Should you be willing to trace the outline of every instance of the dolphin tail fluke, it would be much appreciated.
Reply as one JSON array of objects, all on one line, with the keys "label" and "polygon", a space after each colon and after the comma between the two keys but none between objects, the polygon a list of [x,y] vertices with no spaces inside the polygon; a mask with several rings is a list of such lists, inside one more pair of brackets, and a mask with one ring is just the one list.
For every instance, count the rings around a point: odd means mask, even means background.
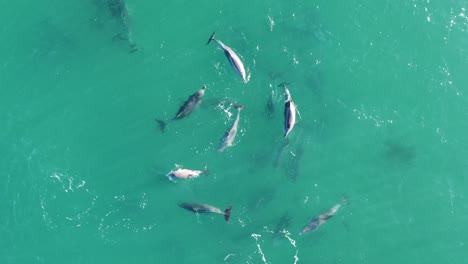
[{"label": "dolphin tail fluke", "polygon": [[207,176],[209,175],[209,171],[206,165],[203,171],[203,173],[206,177]]},{"label": "dolphin tail fluke", "polygon": [[129,40],[127,36],[123,33],[118,33],[114,35],[112,39],[114,41],[125,41]]},{"label": "dolphin tail fluke", "polygon": [[285,86],[290,84],[287,82],[283,82],[279,84],[278,83],[277,87],[284,87],[282,88],[287,87]]},{"label": "dolphin tail fluke", "polygon": [[176,182],[174,178],[175,177],[173,177],[169,174],[167,174],[166,177],[172,182]]},{"label": "dolphin tail fluke", "polygon": [[240,111],[241,110],[245,107],[244,105],[234,104],[234,107]]},{"label": "dolphin tail fluke", "polygon": [[213,40],[215,36],[215,32],[213,32],[206,44],[207,45]]},{"label": "dolphin tail fluke", "polygon": [[156,120],[156,121],[158,124],[160,128],[161,132],[163,132],[164,134],[165,130],[165,129],[167,125],[167,123],[161,120],[157,119]]},{"label": "dolphin tail fluke", "polygon": [[342,201],[344,205],[349,205],[350,203],[348,197],[344,194],[342,194]]},{"label": "dolphin tail fluke", "polygon": [[136,43],[132,42],[129,44],[129,49],[130,47],[129,53],[135,53],[139,49]]},{"label": "dolphin tail fluke", "polygon": [[229,223],[230,213],[231,215],[231,210],[232,206],[230,205],[225,209],[224,213],[224,217],[226,222]]}]

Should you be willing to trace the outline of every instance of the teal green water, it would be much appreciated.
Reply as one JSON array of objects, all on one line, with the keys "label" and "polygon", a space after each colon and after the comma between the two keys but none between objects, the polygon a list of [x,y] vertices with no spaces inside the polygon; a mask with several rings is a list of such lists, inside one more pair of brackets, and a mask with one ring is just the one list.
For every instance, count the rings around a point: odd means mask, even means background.
[{"label": "teal green water", "polygon": [[[101,1],[1,1],[0,86],[0,263],[465,263],[468,256],[467,240],[468,110],[467,90],[468,32],[467,4],[460,1],[266,1],[155,1],[127,0],[133,39],[140,49],[130,55],[126,41],[112,41],[120,27]],[[153,119],[171,119],[185,99],[203,85],[208,85],[203,103],[190,117],[170,124],[162,135]],[[219,48],[212,44],[204,46],[211,32],[217,31],[217,38],[240,53],[251,79],[247,84],[242,83]],[[301,115],[285,146],[283,136],[284,91],[275,85],[287,81]],[[208,203],[222,209],[232,203],[231,224],[226,224],[220,215],[196,215],[176,206],[181,200]],[[228,107],[231,101],[245,105],[234,146],[219,154],[216,150],[223,134],[233,121],[237,110]],[[307,221],[339,203],[344,193],[351,204],[342,207],[333,218],[313,232],[298,235]],[[186,181],[170,182],[165,176],[176,164],[193,169],[209,168],[209,176]],[[274,92],[274,113],[269,117],[266,106],[270,94]]]}]

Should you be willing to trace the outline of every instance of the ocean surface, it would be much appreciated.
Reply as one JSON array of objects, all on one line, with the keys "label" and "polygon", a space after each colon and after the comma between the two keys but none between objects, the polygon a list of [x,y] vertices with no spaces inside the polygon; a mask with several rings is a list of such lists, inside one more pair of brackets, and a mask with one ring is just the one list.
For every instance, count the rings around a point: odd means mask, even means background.
[{"label": "ocean surface", "polygon": [[[0,1],[0,228],[0,263],[318,263],[465,263],[468,256],[468,70],[468,1],[395,0],[303,1],[294,0],[232,1],[162,1],[128,0],[122,17],[103,0],[65,1],[61,0]],[[154,119],[171,120],[185,100],[204,85],[208,87],[200,105],[189,117],[169,123],[163,134]],[[205,44],[214,30],[218,39],[233,49],[242,58],[249,79],[246,83],[237,75],[217,43]],[[277,86],[285,81],[298,110],[297,125],[284,140],[284,89]],[[180,202],[208,203],[222,210],[232,204],[230,224],[219,214],[196,214],[179,207]],[[222,137],[237,115],[234,104],[244,105],[234,145],[221,153],[217,151]],[[177,164],[196,171],[208,167],[208,175],[189,180],[170,181],[166,176]],[[303,226],[335,205],[341,205],[336,214],[317,229],[300,235]]]}]

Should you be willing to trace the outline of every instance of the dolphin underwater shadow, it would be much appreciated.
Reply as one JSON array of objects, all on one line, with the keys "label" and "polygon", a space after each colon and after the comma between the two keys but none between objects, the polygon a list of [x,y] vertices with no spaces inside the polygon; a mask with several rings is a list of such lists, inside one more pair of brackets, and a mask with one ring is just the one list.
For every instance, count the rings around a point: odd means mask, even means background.
[{"label": "dolphin underwater shadow", "polygon": [[391,139],[384,142],[384,147],[385,147],[383,155],[387,162],[392,165],[401,167],[400,166],[404,165],[408,166],[415,160],[416,156],[416,152],[414,148],[401,142],[396,141]]}]

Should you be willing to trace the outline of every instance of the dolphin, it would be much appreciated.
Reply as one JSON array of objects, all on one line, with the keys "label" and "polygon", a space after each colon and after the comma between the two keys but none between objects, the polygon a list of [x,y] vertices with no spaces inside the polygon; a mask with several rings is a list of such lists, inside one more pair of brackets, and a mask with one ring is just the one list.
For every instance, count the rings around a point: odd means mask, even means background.
[{"label": "dolphin", "polygon": [[116,39],[124,40],[128,41],[130,49],[130,54],[138,50],[138,48],[132,37],[132,32],[130,26],[130,21],[129,17],[128,10],[125,0],[107,0],[108,7],[110,11],[112,16],[117,19],[124,32],[118,34],[113,38]]},{"label": "dolphin", "polygon": [[231,212],[231,207],[233,206],[229,205],[224,211],[224,212],[220,210],[220,209],[210,205],[206,204],[195,203],[189,202],[183,202],[179,203],[179,206],[187,210],[191,211],[195,213],[212,213],[224,215],[224,218],[227,223],[229,223],[229,220]]},{"label": "dolphin", "polygon": [[238,111],[236,118],[234,122],[230,128],[225,133],[221,141],[220,145],[218,149],[219,153],[224,151],[226,147],[230,147],[233,146],[233,142],[236,136],[237,132],[238,125],[240,117],[240,111],[245,107],[240,105],[235,105]]},{"label": "dolphin", "polygon": [[[341,206],[342,204],[338,203],[339,204],[336,204],[330,209],[316,217],[312,218],[307,225],[304,226],[302,230],[299,234],[300,235],[307,233],[316,229],[320,226],[327,222],[330,218],[334,216]],[[349,205],[349,201],[345,195],[344,196],[343,194],[342,199],[343,204],[347,205]]]},{"label": "dolphin", "polygon": [[228,46],[223,43],[219,40],[214,38],[215,36],[215,32],[213,32],[213,33],[210,37],[206,45],[208,45],[214,39],[217,43],[223,50],[227,58],[240,77],[243,79],[244,83],[247,83],[248,81],[246,76],[246,72],[243,64],[241,60],[237,54]]},{"label": "dolphin", "polygon": [[286,138],[288,135],[292,130],[293,129],[296,122],[296,114],[297,110],[296,106],[292,100],[292,98],[289,91],[286,86],[286,83],[281,83],[281,84],[277,86],[283,86],[285,90],[286,97],[284,113],[285,123],[285,132],[284,137]]},{"label": "dolphin", "polygon": [[180,166],[178,165],[177,164],[175,170],[173,170],[166,175],[170,180],[176,179],[187,179],[196,178],[200,176],[202,174],[208,175],[208,171],[207,167],[202,171],[198,170],[184,169]]},{"label": "dolphin", "polygon": [[323,224],[332,217],[334,216],[334,215],[338,210],[341,206],[341,204],[336,204],[336,205],[332,207],[332,208],[318,216],[310,220],[308,224],[304,226],[302,230],[299,234],[300,235],[307,233],[316,229]]},{"label": "dolphin", "polygon": [[187,117],[193,112],[196,110],[201,101],[206,89],[206,86],[204,86],[189,97],[179,109],[174,118],[166,122],[161,120],[157,119],[156,120],[158,123],[162,132],[164,132],[165,128],[170,121],[173,121],[181,119]]}]

